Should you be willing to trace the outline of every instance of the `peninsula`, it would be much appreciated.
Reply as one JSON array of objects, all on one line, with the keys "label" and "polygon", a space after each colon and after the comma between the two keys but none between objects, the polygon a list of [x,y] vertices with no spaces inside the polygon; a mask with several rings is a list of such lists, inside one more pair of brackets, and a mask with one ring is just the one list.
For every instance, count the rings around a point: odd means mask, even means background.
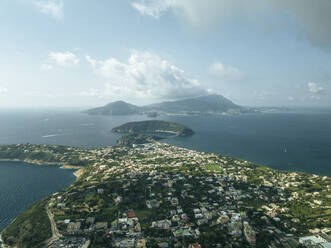
[{"label": "peninsula", "polygon": [[117,146],[98,149],[82,149],[69,147],[46,145],[20,145],[0,146],[0,159],[25,158],[76,164],[85,166],[79,178],[69,187],[37,202],[14,220],[1,234],[5,247],[17,247],[21,248],[42,247],[56,248],[61,247],[87,247],[91,248],[108,247],[199,247],[268,248],[302,248],[312,240],[317,240],[326,247],[330,246],[331,222],[331,178],[303,173],[278,171],[246,161],[217,154],[193,151],[146,139],[142,144],[135,146]]},{"label": "peninsula", "polygon": [[154,135],[161,134],[170,134],[183,137],[186,136],[190,136],[194,134],[194,131],[184,125],[178,123],[158,120],[149,120],[147,121],[129,122],[117,127],[113,128],[111,132],[120,133],[131,133],[150,134]]}]

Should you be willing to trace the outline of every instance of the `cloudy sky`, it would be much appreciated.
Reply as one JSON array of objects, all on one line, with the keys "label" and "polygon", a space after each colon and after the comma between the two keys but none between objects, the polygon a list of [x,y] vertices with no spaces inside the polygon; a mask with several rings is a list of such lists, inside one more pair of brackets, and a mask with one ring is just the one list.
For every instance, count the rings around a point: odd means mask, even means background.
[{"label": "cloudy sky", "polygon": [[266,105],[331,106],[331,0],[251,0],[100,0],[96,1],[74,0],[0,0],[0,108],[14,107],[95,106],[122,99],[135,104],[144,104],[166,100],[172,100],[215,93],[221,94],[242,105]]}]

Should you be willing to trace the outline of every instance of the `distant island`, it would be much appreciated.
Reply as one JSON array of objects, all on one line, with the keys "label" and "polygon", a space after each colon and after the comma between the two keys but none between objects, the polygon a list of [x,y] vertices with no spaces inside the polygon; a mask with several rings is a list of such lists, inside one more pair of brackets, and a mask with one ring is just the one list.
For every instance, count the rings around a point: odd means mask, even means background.
[{"label": "distant island", "polygon": [[163,134],[172,134],[178,136],[190,136],[194,134],[194,131],[184,125],[177,123],[165,121],[157,120],[149,120],[147,121],[129,122],[117,127],[114,128],[110,131],[117,133],[128,133],[133,134],[131,133],[144,134],[150,134],[154,135]]},{"label": "distant island", "polygon": [[102,107],[98,107],[84,111],[82,112],[91,115],[110,115],[117,116],[132,115],[137,114],[141,111],[139,111],[139,107],[125,102],[123,101],[117,101],[108,104]]},{"label": "distant island", "polygon": [[148,105],[142,106],[138,106],[127,103],[123,101],[118,101],[110,103],[104,106],[91,109],[82,112],[92,115],[107,115],[118,116],[129,115],[144,114],[155,117],[159,114],[179,114],[183,115],[202,114],[235,114],[253,112],[257,111],[254,109],[240,106],[235,104],[231,101],[221,95],[210,95],[197,97],[174,101],[170,101],[164,102]]}]

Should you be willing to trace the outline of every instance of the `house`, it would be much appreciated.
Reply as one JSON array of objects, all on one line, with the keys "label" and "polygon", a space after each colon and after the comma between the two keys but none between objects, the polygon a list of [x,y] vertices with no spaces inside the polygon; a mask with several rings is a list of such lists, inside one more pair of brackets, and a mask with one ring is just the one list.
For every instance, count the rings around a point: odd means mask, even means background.
[{"label": "house", "polygon": [[177,206],[179,203],[179,202],[178,198],[175,197],[171,199],[171,203],[173,206]]},{"label": "house", "polygon": [[157,208],[161,205],[160,204],[158,201],[154,200],[147,200],[146,202],[146,206],[150,209],[153,208]]},{"label": "house", "polygon": [[152,228],[161,229],[167,230],[169,229],[171,225],[171,221],[167,220],[162,220],[160,221],[152,222]]},{"label": "house", "polygon": [[114,200],[116,204],[120,204],[118,203],[122,202],[122,197],[121,196],[117,196]]},{"label": "house", "polygon": [[217,223],[222,224],[227,224],[225,223],[229,222],[229,217],[226,215],[222,215],[217,219]]},{"label": "house", "polygon": [[327,243],[327,240],[318,235],[314,235],[316,236],[309,236],[301,237],[299,238],[299,242],[300,244],[309,245],[317,245],[321,244],[320,245]]},{"label": "house", "polygon": [[199,219],[197,222],[198,226],[199,225],[207,224],[208,222],[208,220],[206,219]]},{"label": "house", "polygon": [[203,218],[203,215],[199,213],[200,214],[195,214],[195,219],[199,219]]},{"label": "house", "polygon": [[194,214],[198,214],[201,213],[201,210],[199,209],[195,209],[193,210]]},{"label": "house", "polygon": [[172,222],[178,222],[180,219],[181,218],[177,215],[174,215],[172,218]]},{"label": "house", "polygon": [[145,239],[142,239],[138,240],[138,241],[136,245],[137,248],[146,248],[146,240]]},{"label": "house", "polygon": [[81,222],[70,222],[67,227],[67,232],[70,233],[78,233],[76,232],[80,231],[81,226]]},{"label": "house", "polygon": [[98,230],[106,230],[108,226],[107,222],[97,222],[95,225],[95,229]]},{"label": "house", "polygon": [[95,220],[95,218],[93,217],[88,217],[86,220],[86,224],[94,224]]},{"label": "house", "polygon": [[135,239],[126,239],[122,240],[116,243],[116,247],[125,248],[129,248],[133,247],[131,248],[135,247]]},{"label": "house", "polygon": [[172,215],[176,215],[177,211],[175,210],[171,210],[170,213]]},{"label": "house", "polygon": [[168,248],[169,246],[170,245],[166,242],[160,242],[162,243],[158,243],[158,247],[163,248]]},{"label": "house", "polygon": [[58,203],[57,206],[57,208],[61,208],[62,209],[66,207],[66,204],[64,203]]},{"label": "house", "polygon": [[129,211],[127,214],[127,217],[130,218],[134,218],[135,217],[135,213],[133,211]]},{"label": "house", "polygon": [[201,246],[197,243],[193,243],[195,244],[191,244],[187,247],[190,248],[201,248]]}]

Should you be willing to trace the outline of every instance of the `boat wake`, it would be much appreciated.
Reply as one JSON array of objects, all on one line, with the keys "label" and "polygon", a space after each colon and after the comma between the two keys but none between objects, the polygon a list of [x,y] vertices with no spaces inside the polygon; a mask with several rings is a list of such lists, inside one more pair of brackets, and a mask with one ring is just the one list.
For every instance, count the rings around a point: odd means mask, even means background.
[{"label": "boat wake", "polygon": [[95,126],[95,124],[93,123],[85,123],[80,125],[81,126],[88,127]]},{"label": "boat wake", "polygon": [[65,134],[50,134],[42,136],[42,138],[48,138],[60,136],[63,136]]}]

